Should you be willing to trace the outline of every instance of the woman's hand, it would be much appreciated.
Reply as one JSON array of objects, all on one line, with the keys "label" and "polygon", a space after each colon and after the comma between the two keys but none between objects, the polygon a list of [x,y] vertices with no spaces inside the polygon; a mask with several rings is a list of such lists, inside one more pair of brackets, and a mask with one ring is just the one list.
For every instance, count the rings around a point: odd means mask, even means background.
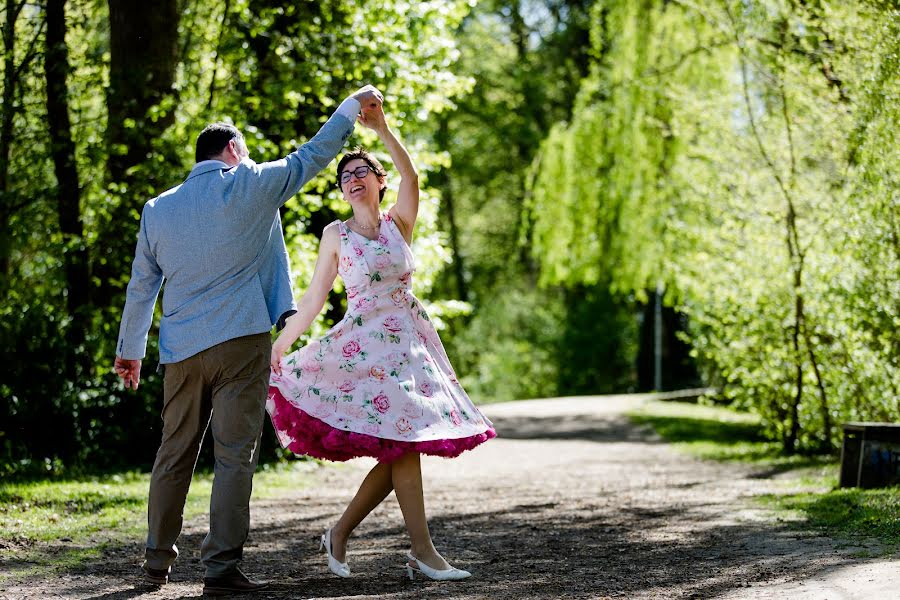
[{"label": "woman's hand", "polygon": [[282,374],[281,361],[288,348],[278,343],[278,339],[272,346],[271,361],[270,359],[271,369],[279,376]]},{"label": "woman's hand", "polygon": [[363,108],[357,118],[359,122],[368,128],[374,131],[380,135],[388,130],[382,105]]},{"label": "woman's hand", "polygon": [[350,96],[358,101],[362,108],[369,108],[376,105],[379,106],[383,103],[383,95],[378,89],[371,85],[366,85]]}]

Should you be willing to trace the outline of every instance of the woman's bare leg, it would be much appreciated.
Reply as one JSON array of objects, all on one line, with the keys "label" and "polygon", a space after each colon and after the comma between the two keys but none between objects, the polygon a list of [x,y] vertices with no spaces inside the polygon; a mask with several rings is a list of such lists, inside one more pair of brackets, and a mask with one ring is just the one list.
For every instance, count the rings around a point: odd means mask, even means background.
[{"label": "woman's bare leg", "polygon": [[450,566],[437,551],[434,547],[430,534],[425,513],[420,461],[420,455],[416,453],[409,453],[391,463],[393,487],[397,497],[411,541],[413,556],[430,567],[441,570],[449,569]]},{"label": "woman's bare leg", "polygon": [[331,548],[332,554],[339,562],[345,562],[347,540],[352,532],[372,510],[380,504],[390,493],[393,489],[391,463],[379,463],[369,472],[355,495],[336,524],[331,531]]}]

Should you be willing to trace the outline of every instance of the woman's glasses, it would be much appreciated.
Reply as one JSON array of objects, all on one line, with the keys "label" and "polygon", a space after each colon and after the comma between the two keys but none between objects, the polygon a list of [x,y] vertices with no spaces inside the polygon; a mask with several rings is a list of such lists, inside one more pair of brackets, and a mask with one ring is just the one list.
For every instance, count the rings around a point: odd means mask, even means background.
[{"label": "woman's glasses", "polygon": [[361,179],[367,176],[370,171],[374,172],[373,168],[367,165],[363,165],[351,171],[347,170],[342,172],[340,178],[340,183],[345,184],[351,180],[354,175],[357,179]]}]

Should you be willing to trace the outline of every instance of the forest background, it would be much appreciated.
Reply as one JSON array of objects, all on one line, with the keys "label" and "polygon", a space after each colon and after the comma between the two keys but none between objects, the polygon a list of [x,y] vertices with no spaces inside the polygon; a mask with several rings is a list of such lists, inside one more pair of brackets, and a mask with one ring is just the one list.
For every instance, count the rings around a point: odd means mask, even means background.
[{"label": "forest background", "polygon": [[[56,477],[121,468],[147,468],[158,441],[161,388],[153,329],[139,391],[124,391],[110,368],[143,203],[184,178],[192,165],[195,135],[211,120],[230,119],[245,133],[254,160],[279,159],[313,135],[343,97],[366,82],[384,90],[389,121],[410,148],[424,181],[422,217],[415,237],[416,293],[425,299],[464,385],[476,401],[711,386],[717,400],[760,414],[766,432],[788,452],[833,452],[842,421],[900,419],[900,154],[896,138],[900,108],[900,3],[895,1],[755,0],[484,0],[399,1],[175,0],[1,0],[0,21],[3,43],[0,145],[0,472],[5,477]],[[282,214],[298,295],[309,280],[322,227],[348,212],[327,170],[287,204]],[[342,316],[344,307],[338,290],[310,335],[316,335]],[[359,128],[349,143],[369,145],[390,164],[376,139]],[[265,445],[270,459],[280,456],[271,434]],[[654,371],[654,346],[663,369]]]}]

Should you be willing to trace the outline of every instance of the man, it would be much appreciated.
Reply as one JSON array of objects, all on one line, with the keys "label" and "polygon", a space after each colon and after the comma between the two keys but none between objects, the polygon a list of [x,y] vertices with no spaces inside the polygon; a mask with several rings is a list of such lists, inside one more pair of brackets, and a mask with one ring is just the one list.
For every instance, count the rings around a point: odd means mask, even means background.
[{"label": "man", "polygon": [[382,95],[369,85],[346,99],[312,139],[282,160],[258,164],[249,159],[243,136],[233,126],[218,122],[205,128],[197,138],[196,164],[183,183],[148,202],[143,209],[136,251],[118,338],[115,370],[126,386],[137,390],[156,298],[165,280],[159,343],[161,364],[165,366],[162,439],[153,468],[149,494],[147,542],[143,567],[145,581],[159,585],[165,584],[178,554],[175,542],[181,530],[184,505],[196,460],[208,425],[212,433],[216,460],[211,498],[209,532],[201,546],[201,560],[205,567],[204,593],[211,595],[256,591],[267,584],[248,579],[238,568],[249,529],[249,502],[265,410],[271,347],[270,330],[281,315],[294,306],[288,282],[281,281],[287,255],[277,210],[333,159],[352,131],[360,109],[367,110],[381,105]]}]

